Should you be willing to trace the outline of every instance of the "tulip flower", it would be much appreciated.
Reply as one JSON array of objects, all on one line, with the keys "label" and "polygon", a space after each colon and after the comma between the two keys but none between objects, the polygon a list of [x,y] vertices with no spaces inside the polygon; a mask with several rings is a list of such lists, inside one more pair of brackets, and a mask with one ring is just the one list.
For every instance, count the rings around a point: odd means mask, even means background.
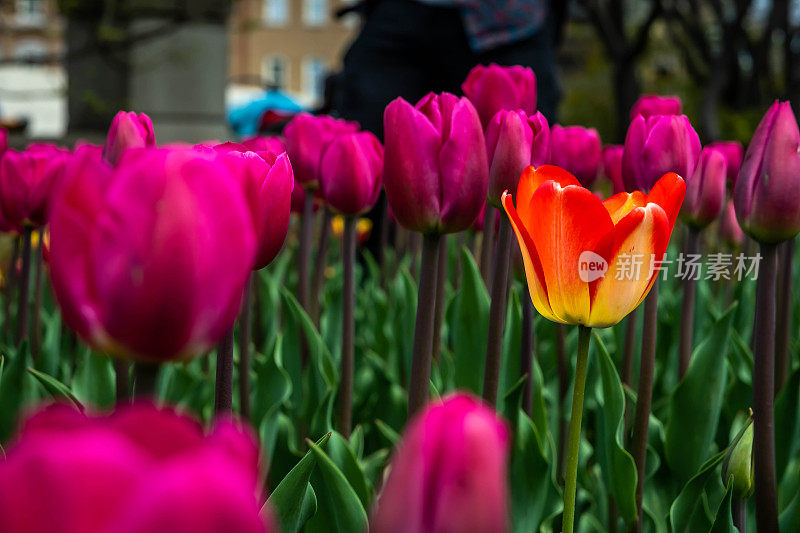
[{"label": "tulip flower", "polygon": [[474,105],[484,126],[487,126],[496,113],[501,110],[523,110],[527,116],[535,113],[537,98],[536,77],[531,68],[519,66],[501,66],[493,63],[487,66],[479,65],[472,68],[461,87],[464,94]]},{"label": "tulip flower", "polygon": [[336,212],[348,216],[361,214],[371,209],[377,200],[382,183],[383,161],[383,148],[375,135],[369,132],[361,132],[340,135],[332,141],[322,155],[320,173],[320,189],[325,202]]},{"label": "tulip flower", "polygon": [[300,113],[284,129],[286,150],[293,165],[296,180],[306,189],[315,189],[319,184],[322,155],[327,147],[337,136],[347,133],[356,133],[359,128],[358,123],[346,121],[328,116],[314,116],[307,113]]},{"label": "tulip flower", "polygon": [[743,148],[741,143],[737,141],[718,141],[710,144],[709,147],[713,148],[721,152],[725,157],[727,165],[727,180],[730,186],[733,187],[739,172],[743,157]]},{"label": "tulip flower", "polygon": [[197,421],[169,410],[160,410],[150,405],[138,404],[105,416],[86,416],[65,405],[54,405],[40,411],[24,422],[21,433],[7,451],[7,460],[0,463],[0,515],[7,531],[86,533],[171,531],[177,533],[220,533],[233,530],[248,533],[264,532],[273,528],[259,518],[259,503],[256,496],[261,479],[257,466],[258,448],[253,435],[243,427],[228,422],[220,423],[206,437]]},{"label": "tulip flower", "polygon": [[682,112],[682,102],[680,98],[676,96],[642,95],[633,106],[630,112],[630,119],[633,120],[640,115],[646,118],[656,115],[680,115]]},{"label": "tulip flower", "polygon": [[623,178],[626,188],[630,192],[637,190],[649,191],[662,175],[669,172],[674,172],[685,179],[693,174],[701,149],[700,139],[685,115],[654,115],[646,118],[640,114],[633,119],[626,135],[622,160]]},{"label": "tulip flower", "polygon": [[541,113],[537,112],[529,117],[521,110],[501,110],[492,118],[486,129],[486,147],[489,164],[489,186],[488,201],[496,207],[500,208],[500,199],[502,192],[515,186],[523,170],[530,165],[539,166],[548,162],[550,155],[550,129],[547,121]]},{"label": "tulip flower", "polygon": [[681,214],[682,218],[687,224],[696,229],[701,229],[706,227],[718,217],[724,207],[726,192],[727,162],[724,153],[712,147],[707,147],[702,151],[693,175],[687,181],[686,195]]},{"label": "tulip flower", "polygon": [[439,95],[429,93],[414,106],[399,97],[388,105],[384,114],[385,148],[384,157],[384,184],[387,200],[397,221],[406,228],[424,234],[418,304],[409,388],[409,413],[415,413],[424,403],[428,395],[436,300],[429,297],[436,292],[440,238],[442,234],[465,230],[474,222],[486,202],[488,186],[488,167],[483,132],[478,114],[469,100],[446,93]]},{"label": "tulip flower", "polygon": [[493,411],[468,395],[456,393],[428,407],[411,422],[391,464],[391,469],[370,525],[370,530],[376,533],[408,533],[468,531],[481,532],[499,532],[507,530],[508,498],[506,475],[509,446],[509,430]]},{"label": "tulip flower", "polygon": [[153,126],[149,117],[145,113],[138,114],[131,112],[120,111],[114,118],[109,130],[104,147],[104,157],[111,165],[116,165],[125,151],[131,148],[142,148],[155,146],[156,142]]},{"label": "tulip flower", "polygon": [[728,246],[733,248],[737,248],[743,244],[745,236],[741,229],[737,220],[733,201],[729,200],[722,213],[718,230],[720,240]]},{"label": "tulip flower", "polygon": [[603,170],[604,175],[608,178],[612,185],[613,194],[617,194],[625,191],[625,187],[622,176],[622,169],[623,145],[609,145],[604,147],[602,152]]},{"label": "tulip flower", "polygon": [[256,152],[272,152],[276,154],[280,154],[286,151],[286,146],[284,141],[280,137],[274,136],[263,136],[257,135],[242,140],[241,144],[242,144],[250,150]]},{"label": "tulip flower", "polygon": [[8,133],[4,128],[0,128],[0,158],[3,154],[8,148]]},{"label": "tulip flower", "polygon": [[239,309],[243,288],[254,263],[256,247],[252,218],[238,182],[218,156],[184,149],[146,149],[124,158],[115,170],[99,159],[91,149],[79,149],[70,162],[52,208],[50,261],[52,284],[66,322],[94,347],[121,358],[153,363],[190,358],[202,352],[229,330]]},{"label": "tulip flower", "polygon": [[573,126],[563,127],[559,125],[554,125],[551,130],[550,140],[551,144],[550,157],[553,164],[570,172],[586,187],[590,187],[594,182],[597,176],[602,157],[601,141],[598,132],[593,128],[586,128],[579,126]]}]

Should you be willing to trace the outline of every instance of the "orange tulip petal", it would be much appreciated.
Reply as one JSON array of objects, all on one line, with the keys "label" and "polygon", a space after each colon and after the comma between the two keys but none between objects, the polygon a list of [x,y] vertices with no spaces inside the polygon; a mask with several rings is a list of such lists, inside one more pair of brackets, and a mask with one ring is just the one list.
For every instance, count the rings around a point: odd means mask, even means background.
[{"label": "orange tulip petal", "polygon": [[579,271],[579,257],[585,251],[594,251],[600,242],[615,229],[608,211],[593,193],[579,185],[562,187],[557,181],[547,181],[536,189],[528,206],[529,212],[535,213],[535,222],[525,225],[539,255],[550,305],[554,315],[566,323],[588,325],[590,310],[590,299],[589,284],[581,279]]},{"label": "orange tulip petal", "polygon": [[622,192],[608,198],[603,203],[610,215],[614,224],[616,224],[636,207],[644,207],[647,203],[647,195],[640,191],[635,191],[631,193]]},{"label": "orange tulip petal", "polygon": [[525,223],[530,223],[532,214],[529,210],[530,201],[536,189],[546,181],[551,180],[555,181],[563,187],[571,185],[580,185],[580,182],[569,172],[559,167],[552,165],[542,165],[538,167],[530,166],[524,169],[518,185],[516,199],[517,210],[520,217]]},{"label": "orange tulip petal", "polygon": [[663,175],[653,187],[647,197],[647,202],[658,204],[665,212],[669,220],[670,231],[673,228],[685,196],[686,187],[685,182],[678,174],[671,172]]},{"label": "orange tulip petal", "polygon": [[517,237],[522,254],[531,299],[538,312],[547,318],[554,321],[560,321],[553,313],[549,303],[546,286],[544,284],[544,277],[540,260],[537,251],[514,206],[511,195],[506,192],[502,195],[501,201]]}]

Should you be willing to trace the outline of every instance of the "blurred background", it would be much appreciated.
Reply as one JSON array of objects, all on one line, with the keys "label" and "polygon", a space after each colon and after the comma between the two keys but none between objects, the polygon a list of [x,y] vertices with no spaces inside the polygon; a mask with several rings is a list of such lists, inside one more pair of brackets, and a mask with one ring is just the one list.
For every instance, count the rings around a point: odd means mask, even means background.
[{"label": "blurred background", "polygon": [[[146,113],[153,119],[159,142],[209,140],[278,129],[286,118],[303,109],[336,112],[337,73],[342,69],[342,56],[359,32],[374,0],[363,2],[340,0],[1,0],[0,5],[0,122],[12,132],[11,143],[20,146],[32,140],[53,140],[69,144],[78,139],[101,141],[115,112],[124,108]],[[800,0],[574,0],[552,3],[547,24],[556,51],[555,62],[561,97],[556,115],[559,122],[597,127],[605,143],[623,142],[630,108],[640,93],[677,94],[684,100],[686,110],[704,142],[720,138],[747,141],[768,104],[777,97],[800,103]]]}]

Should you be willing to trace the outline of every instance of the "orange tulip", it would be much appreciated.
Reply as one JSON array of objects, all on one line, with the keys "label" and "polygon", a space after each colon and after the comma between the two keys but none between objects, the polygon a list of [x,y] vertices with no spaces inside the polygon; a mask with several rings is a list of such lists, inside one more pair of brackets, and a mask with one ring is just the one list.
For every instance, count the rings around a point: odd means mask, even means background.
[{"label": "orange tulip", "polygon": [[540,314],[553,321],[591,327],[608,327],[617,323],[641,303],[654,283],[685,194],[685,182],[676,173],[667,173],[658,181],[649,194],[638,191],[617,194],[603,201],[581,185],[574,176],[559,167],[545,165],[525,168],[518,185],[516,210],[508,190],[503,194],[502,203],[510,219],[522,252],[530,294],[534,305]]}]

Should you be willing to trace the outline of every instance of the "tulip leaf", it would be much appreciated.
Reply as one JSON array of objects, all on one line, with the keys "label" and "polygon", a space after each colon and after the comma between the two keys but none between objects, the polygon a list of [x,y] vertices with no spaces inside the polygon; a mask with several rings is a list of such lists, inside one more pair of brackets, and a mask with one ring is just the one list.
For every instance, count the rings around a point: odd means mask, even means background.
[{"label": "tulip leaf", "polygon": [[400,434],[380,419],[376,419],[375,422],[376,427],[381,434],[391,445],[396,445],[400,438]]},{"label": "tulip leaf", "polygon": [[509,289],[502,346],[501,361],[501,372],[499,378],[498,397],[502,398],[516,385],[520,377],[521,345],[522,315],[522,308],[518,291]]},{"label": "tulip leaf", "polygon": [[699,519],[704,522],[708,522],[703,529],[707,529],[711,525],[709,517],[704,516],[702,497],[707,483],[716,472],[716,468],[721,462],[726,452],[722,451],[713,456],[704,463],[699,470],[684,486],[670,508],[670,522],[674,533],[681,533],[695,531],[693,527],[695,516],[700,513]]},{"label": "tulip leaf", "polygon": [[328,387],[335,387],[338,382],[338,373],[336,366],[330,353],[323,341],[313,322],[294,296],[285,287],[280,290],[285,304],[294,319],[295,323],[301,327],[308,343],[310,354],[317,366],[319,372]]},{"label": "tulip leaf", "polygon": [[776,472],[785,472],[790,459],[796,454],[800,443],[800,367],[791,374],[775,400],[775,448]]},{"label": "tulip leaf", "polygon": [[600,336],[595,334],[594,339],[603,392],[603,401],[597,411],[600,420],[597,450],[604,481],[607,485],[622,516],[627,523],[633,523],[637,516],[635,494],[637,483],[637,473],[635,463],[632,457],[624,448],[624,424],[625,400],[622,384],[614,364]]},{"label": "tulip leaf", "polygon": [[800,490],[797,490],[794,496],[786,507],[781,513],[779,517],[779,522],[780,530],[785,532],[800,531]]},{"label": "tulip leaf", "polygon": [[738,530],[733,523],[732,512],[733,482],[729,480],[724,497],[717,510],[715,518],[709,533],[739,533]]},{"label": "tulip leaf", "polygon": [[687,373],[672,393],[670,398],[664,449],[667,462],[679,480],[686,480],[696,471],[707,457],[716,434],[723,401],[726,382],[726,361],[731,321],[737,304],[733,304],[711,327],[710,334],[694,351]]},{"label": "tulip leaf", "polygon": [[326,447],[328,456],[346,477],[348,482],[358,496],[364,508],[369,510],[370,496],[366,476],[361,466],[357,460],[354,451],[346,439],[337,432],[333,431]]},{"label": "tulip leaf", "polygon": [[79,350],[77,368],[72,380],[72,387],[76,397],[80,399],[84,404],[101,407],[109,407],[114,405],[115,399],[115,389],[116,385],[113,365],[109,357],[98,354],[87,348]]},{"label": "tulip leaf", "polygon": [[53,399],[57,401],[63,401],[70,403],[81,411],[85,410],[82,403],[77,399],[68,386],[48,375],[32,368],[27,368],[28,373],[36,379]]},{"label": "tulip leaf", "polygon": [[317,513],[307,522],[305,532],[336,532],[347,533],[365,531],[367,527],[367,514],[357,494],[348,482],[347,478],[320,446],[312,444],[311,449],[316,458],[317,467],[312,474],[312,485],[317,495],[318,506]]},{"label": "tulip leaf", "polygon": [[457,388],[468,389],[477,394],[482,393],[482,380],[484,369],[488,332],[488,320],[490,300],[477,265],[471,254],[465,246],[461,251],[462,273],[462,286],[454,301],[455,309],[455,322],[453,326],[453,338],[452,342],[455,361],[455,384]]},{"label": "tulip leaf", "polygon": [[29,350],[27,341],[23,341],[18,347],[8,349],[4,359],[6,361],[0,381],[0,442],[6,442],[12,431],[16,426],[19,409],[27,397],[25,387],[25,377]]},{"label": "tulip leaf", "polygon": [[[262,513],[271,506],[281,525],[281,531],[287,533],[298,532],[312,515],[316,512],[317,504],[314,492],[309,482],[316,463],[316,455],[310,449],[303,457],[281,481],[270,496]],[[313,446],[323,446],[328,440],[331,434],[326,434]]]}]

